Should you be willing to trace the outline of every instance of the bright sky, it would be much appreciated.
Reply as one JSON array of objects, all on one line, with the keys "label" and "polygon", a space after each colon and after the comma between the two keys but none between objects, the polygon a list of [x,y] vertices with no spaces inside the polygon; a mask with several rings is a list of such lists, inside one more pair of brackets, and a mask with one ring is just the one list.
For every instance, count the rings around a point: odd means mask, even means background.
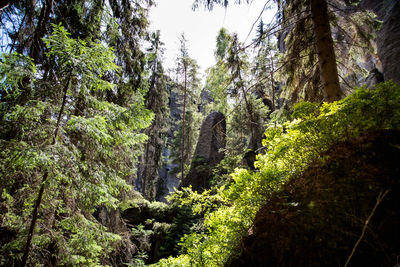
[{"label": "bright sky", "polygon": [[[150,9],[150,27],[153,31],[159,29],[161,33],[161,39],[166,48],[164,65],[165,69],[171,68],[175,67],[175,60],[179,51],[179,38],[183,31],[188,42],[189,56],[195,59],[200,66],[202,71],[215,64],[214,53],[216,42],[216,37],[220,28],[225,27],[230,33],[237,32],[240,42],[244,42],[253,24],[260,14],[265,4],[266,0],[255,0],[249,5],[246,4],[238,5],[231,4],[227,9],[216,5],[212,11],[207,11],[202,6],[195,11],[191,10],[194,0],[156,0],[157,6]],[[270,23],[275,10],[266,10],[263,14],[263,19],[265,23]],[[248,38],[247,43],[251,41],[253,34]]]}]

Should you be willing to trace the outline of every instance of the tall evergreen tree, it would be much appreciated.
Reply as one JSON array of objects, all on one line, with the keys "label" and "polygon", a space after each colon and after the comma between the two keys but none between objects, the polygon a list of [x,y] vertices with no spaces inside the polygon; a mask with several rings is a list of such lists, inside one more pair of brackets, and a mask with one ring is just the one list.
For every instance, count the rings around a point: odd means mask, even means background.
[{"label": "tall evergreen tree", "polygon": [[148,61],[147,67],[149,88],[145,100],[146,107],[154,113],[154,119],[150,127],[146,129],[145,133],[149,136],[149,139],[145,145],[138,172],[138,176],[142,193],[144,197],[150,200],[154,200],[156,197],[159,184],[159,177],[158,173],[159,165],[161,162],[161,154],[165,141],[165,136],[167,132],[168,116],[169,110],[167,105],[168,103],[168,95],[162,62],[163,48],[163,44],[160,40],[160,33],[158,31],[151,34],[150,39],[150,47],[148,48],[147,63]]},{"label": "tall evergreen tree", "polygon": [[230,43],[231,36],[225,28],[221,28],[217,35],[216,42],[216,48],[214,52],[214,55],[217,62],[214,66],[206,70],[206,80],[205,89],[209,91],[211,95],[212,101],[207,105],[206,109],[206,113],[209,113],[209,111],[218,111],[226,115],[229,109],[228,102],[228,87],[230,83],[230,77],[226,62],[226,58],[228,54],[228,50]]},{"label": "tall evergreen tree", "polygon": [[[185,170],[187,165],[189,167],[195,144],[195,140],[198,134],[199,115],[197,105],[199,102],[200,81],[198,77],[198,66],[195,60],[189,57],[187,42],[183,33],[180,39],[180,53],[177,59],[176,76],[176,80],[175,85],[178,95],[181,99],[182,117],[178,131],[175,137],[174,151],[173,155],[174,161],[180,165],[181,180],[185,175]],[[179,149],[175,142],[180,142]],[[178,150],[180,155],[177,155]]]},{"label": "tall evergreen tree", "polygon": [[246,56],[241,47],[238,38],[236,34],[233,34],[231,38],[231,43],[228,50],[227,66],[230,71],[231,81],[233,88],[235,94],[237,98],[237,102],[240,106],[241,101],[244,101],[244,107],[246,111],[247,118],[246,122],[247,128],[250,134],[250,140],[248,146],[249,150],[255,151],[259,148],[261,140],[261,132],[263,131],[262,127],[259,123],[260,119],[255,108],[255,98],[251,89],[251,88],[245,78],[245,73],[249,68],[249,64],[246,59]]},{"label": "tall evergreen tree", "polygon": [[276,67],[279,61],[278,56],[278,52],[276,46],[276,42],[272,42],[272,37],[268,36],[266,38],[266,26],[268,29],[268,25],[264,24],[263,20],[261,20],[257,27],[256,36],[253,41],[257,50],[252,67],[252,72],[256,81],[255,87],[257,96],[262,98],[266,105],[273,111],[276,109],[276,89],[275,91],[276,84],[274,76],[276,75]]},{"label": "tall evergreen tree", "polygon": [[[260,93],[262,87],[266,81],[259,81],[254,84],[249,79],[249,73],[252,69],[248,61],[248,57],[238,40],[235,34],[230,35],[225,29],[221,29],[217,37],[215,56],[216,56],[217,64],[209,70],[206,86],[210,87],[213,98],[213,103],[209,104],[208,109],[216,109],[226,114],[227,118],[227,151],[226,155],[234,157],[245,154],[248,149],[254,153],[261,145],[262,136],[265,121],[268,117],[268,109],[263,103],[263,97],[265,97],[265,93]],[[258,73],[265,73],[257,67]]]},{"label": "tall evergreen tree", "polygon": [[311,18],[313,23],[314,39],[316,46],[316,52],[317,52],[319,68],[324,95],[324,100],[327,102],[332,102],[340,99],[342,94],[340,87],[335,54],[331,30],[327,4],[326,0],[310,0]]},{"label": "tall evergreen tree", "polygon": [[[374,30],[374,24],[372,16],[347,1],[339,0],[326,0],[322,2],[293,0],[287,3],[282,3],[279,10],[281,27],[280,40],[284,55],[281,72],[287,77],[286,97],[291,103],[304,99],[310,101],[325,101],[330,102],[338,99],[349,93],[345,90],[359,85],[361,74],[366,72],[359,58],[360,54],[374,54],[371,34]],[[359,77],[354,80],[350,77]]]}]

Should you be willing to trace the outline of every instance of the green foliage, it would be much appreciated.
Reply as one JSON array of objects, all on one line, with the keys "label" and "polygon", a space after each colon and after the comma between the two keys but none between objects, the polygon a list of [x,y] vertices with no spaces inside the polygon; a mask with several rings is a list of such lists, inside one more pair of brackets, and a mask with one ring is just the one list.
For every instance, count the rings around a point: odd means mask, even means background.
[{"label": "green foliage", "polygon": [[158,187],[160,182],[158,171],[161,165],[161,153],[166,141],[166,136],[169,129],[168,125],[169,111],[168,102],[169,92],[167,87],[166,78],[162,64],[162,57],[164,49],[163,44],[160,39],[160,32],[158,31],[151,34],[150,41],[151,45],[147,50],[147,69],[148,90],[145,99],[145,106],[154,113],[154,119],[150,127],[147,128],[145,132],[149,137],[148,141],[144,146],[143,150],[147,152],[154,149],[154,155],[150,157],[147,156],[141,157],[140,166],[138,170],[138,177],[141,181],[142,194],[149,200],[155,200],[157,193],[161,191]]},{"label": "green foliage", "polygon": [[139,194],[136,195],[125,200],[121,202],[120,202],[119,206],[118,206],[122,213],[123,212],[129,208],[133,208],[138,209],[143,212],[144,211],[149,214],[150,218],[154,218],[158,219],[162,218],[166,218],[171,211],[172,208],[168,205],[164,203],[156,201],[151,202],[144,198]]},{"label": "green foliage", "polygon": [[187,206],[192,207],[192,211],[196,214],[202,214],[200,215],[208,214],[214,210],[222,204],[226,204],[220,194],[215,194],[218,192],[213,189],[207,190],[204,191],[200,194],[195,191],[192,191],[191,186],[189,187],[185,187],[179,190],[176,190],[172,195],[168,197],[168,201],[175,203],[178,203],[180,207]]},{"label": "green foliage", "polygon": [[213,168],[212,173],[213,171],[213,176],[211,181],[211,185],[215,187],[215,186],[219,187],[225,184],[230,184],[228,183],[232,182],[230,174],[234,172],[235,168],[237,168],[241,163],[243,159],[243,155],[242,154],[236,155],[230,155],[226,154],[225,156],[217,166]]},{"label": "green foliage", "polygon": [[70,237],[66,240],[61,238],[58,245],[65,250],[62,254],[63,256],[61,260],[62,264],[70,265],[97,266],[101,266],[100,260],[103,254],[109,253],[112,248],[112,244],[122,239],[119,235],[108,232],[105,227],[87,219],[81,215],[75,215],[60,221],[58,226],[65,231],[70,232]]},{"label": "green foliage", "polygon": [[[310,103],[301,103],[295,107],[294,120],[267,129],[263,143],[266,148],[266,153],[258,156],[256,164],[258,171],[254,172],[238,168],[232,175],[233,183],[218,189],[212,197],[208,191],[201,195],[180,191],[173,197],[183,203],[189,203],[198,211],[206,211],[204,223],[205,233],[201,234],[195,233],[185,236],[181,245],[186,254],[174,259],[170,258],[159,262],[159,266],[182,266],[186,265],[203,266],[223,266],[231,256],[239,252],[239,243],[242,237],[250,230],[256,213],[262,205],[266,203],[273,192],[279,191],[282,184],[304,171],[314,160],[326,160],[318,157],[330,147],[347,139],[359,136],[363,132],[381,129],[399,129],[400,121],[400,87],[391,82],[376,85],[374,91],[363,88],[357,89],[352,95],[340,101],[320,106]],[[210,199],[219,201],[220,205],[210,208]]]},{"label": "green foliage", "polygon": [[207,78],[205,87],[210,91],[213,100],[206,108],[206,114],[210,113],[210,111],[218,111],[224,114],[228,114],[228,98],[227,89],[230,83],[230,79],[226,65],[222,61],[218,61],[218,62],[215,66],[208,69],[207,72]]},{"label": "green foliage", "polygon": [[[108,94],[112,92],[119,92],[122,86],[111,83],[105,79],[105,75],[117,75],[120,69],[115,63],[114,51],[97,41],[84,41],[74,38],[60,25],[53,25],[53,32],[45,41],[48,51],[47,56],[53,63],[52,77],[35,74],[37,68],[28,57],[17,54],[3,55],[3,61],[0,66],[1,81],[0,150],[0,186],[2,202],[7,209],[1,209],[2,226],[16,235],[1,247],[0,253],[8,256],[7,260],[11,265],[21,258],[35,200],[43,177],[47,177],[43,199],[39,208],[39,217],[32,242],[30,263],[36,263],[36,258],[41,259],[52,256],[61,264],[73,266],[81,265],[94,266],[103,264],[112,251],[121,240],[120,236],[112,233],[91,215],[98,206],[117,208],[122,193],[131,189],[130,184],[136,175],[135,168],[141,144],[148,138],[141,130],[150,125],[153,114],[144,108],[142,91],[132,94],[132,99],[121,104],[109,101]],[[57,136],[56,142],[51,141]]]},{"label": "green foliage", "polygon": [[17,99],[21,94],[22,90],[22,86],[28,86],[32,87],[33,83],[35,80],[35,75],[37,71],[36,67],[30,58],[23,55],[16,53],[11,54],[2,54],[0,61],[0,77],[1,81],[0,86],[0,100],[6,100],[11,101]]},{"label": "green foliage", "polygon": [[160,260],[158,263],[151,265],[151,266],[170,267],[179,267],[192,266],[195,264],[187,254],[182,254],[184,255],[180,255],[177,257],[168,257],[170,258]]},{"label": "green foliage", "polygon": [[65,75],[70,72],[74,73],[79,73],[80,79],[83,85],[80,89],[93,90],[109,90],[113,89],[113,85],[105,80],[101,79],[105,72],[110,71],[116,71],[120,69],[114,62],[114,54],[112,49],[106,47],[99,42],[86,42],[82,40],[69,38],[71,34],[66,31],[66,30],[61,24],[57,26],[53,24],[53,31],[51,36],[43,41],[49,50],[47,54],[50,58],[54,59],[60,67],[62,71]]},{"label": "green foliage", "polygon": [[214,53],[215,56],[217,60],[222,60],[226,57],[229,45],[230,45],[231,37],[229,33],[225,28],[221,28],[216,39],[216,49]]},{"label": "green foliage", "polygon": [[[286,80],[281,97],[287,99],[287,104],[291,106],[302,100],[316,102],[321,102],[324,98],[321,89],[320,71],[318,67],[318,58],[316,48],[313,44],[315,36],[313,28],[312,17],[310,13],[310,1],[294,0],[290,2],[282,2],[279,6],[278,14],[281,27],[287,29],[284,34],[280,34],[280,42],[284,42],[284,50],[280,60],[283,64],[279,71],[280,80]],[[341,80],[341,86],[344,90],[345,95],[350,94],[357,85],[368,75],[369,71],[364,65],[366,56],[371,56],[376,55],[376,45],[374,41],[374,35],[378,30],[379,24],[372,12],[364,10],[358,6],[350,5],[348,1],[337,1],[334,7],[329,5],[329,9],[336,11],[330,13],[329,19],[332,32],[337,33],[332,35],[334,39],[334,48],[336,55],[338,73]],[[277,24],[270,26],[268,30],[273,30]]]},{"label": "green foliage", "polygon": [[305,119],[314,117],[319,110],[319,106],[321,106],[317,103],[307,102],[300,102],[294,106],[294,109],[292,114],[292,118],[297,119]]},{"label": "green foliage", "polygon": [[139,225],[134,226],[131,231],[132,232],[132,236],[136,238],[142,237],[148,235],[152,233],[152,231],[150,230],[146,230],[144,225],[143,224],[139,224]]},{"label": "green foliage", "polygon": [[180,114],[180,119],[177,124],[177,131],[174,132],[174,138],[171,150],[172,150],[171,157],[173,163],[177,164],[177,168],[172,170],[172,173],[176,173],[180,172],[181,180],[187,174],[190,167],[190,163],[193,155],[199,133],[199,129],[202,121],[202,114],[198,110],[197,104],[200,103],[200,81],[198,73],[199,67],[194,59],[190,58],[188,51],[187,41],[183,33],[180,39],[180,53],[176,60],[176,78],[172,88],[177,97],[176,98],[182,113]]},{"label": "green foliage", "polygon": [[[244,154],[249,147],[250,141],[261,141],[263,132],[265,128],[265,125],[269,116],[269,108],[263,104],[262,99],[249,95],[247,97],[249,110],[241,101],[234,106],[230,115],[227,119],[227,134],[226,138],[227,144],[227,154],[230,156],[235,156]],[[249,134],[253,130],[253,139]],[[252,121],[253,129],[250,127],[250,121]],[[251,117],[248,111],[251,110]]]},{"label": "green foliage", "polygon": [[171,206],[175,210],[173,220],[169,226],[164,228],[167,230],[166,232],[165,240],[162,244],[160,248],[160,257],[177,256],[181,250],[179,243],[180,243],[182,237],[188,234],[195,232],[199,226],[199,217],[194,215],[193,211],[190,205],[180,204],[175,203]]},{"label": "green foliage", "polygon": [[197,106],[192,98],[186,108],[185,123],[185,132],[184,145],[185,147],[183,155],[184,159],[182,159],[182,121],[178,121],[178,129],[175,133],[174,139],[172,142],[172,154],[171,156],[172,162],[178,165],[177,169],[172,169],[171,173],[178,173],[180,170],[180,164],[183,160],[184,164],[184,176],[186,176],[190,169],[190,165],[197,142],[199,134],[199,130],[203,119],[203,117],[201,113],[197,111]]}]

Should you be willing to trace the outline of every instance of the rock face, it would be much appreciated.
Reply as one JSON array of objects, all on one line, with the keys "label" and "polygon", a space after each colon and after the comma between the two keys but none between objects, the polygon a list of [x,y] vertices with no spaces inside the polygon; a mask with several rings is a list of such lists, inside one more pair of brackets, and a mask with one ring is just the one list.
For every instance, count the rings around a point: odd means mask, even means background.
[{"label": "rock face", "polygon": [[381,29],[378,31],[376,40],[378,49],[378,54],[381,61],[385,80],[392,80],[400,85],[400,12],[400,0],[385,0],[381,1],[365,0],[361,2],[361,7],[373,11],[377,14],[379,20],[383,22]]},{"label": "rock face", "polygon": [[[162,150],[162,158],[166,159],[170,158],[171,152],[170,148],[173,140],[178,129],[178,121],[180,120],[182,113],[178,99],[178,95],[172,90],[172,86],[168,86],[169,97],[169,101],[168,105],[170,112],[170,125],[169,130],[167,133],[166,143]],[[165,196],[166,196],[176,188],[179,186],[179,180],[176,176],[176,174],[169,172],[179,166],[177,165],[166,161],[159,169],[158,171],[160,178],[161,185],[157,193],[156,200],[159,201],[166,202]]]},{"label": "rock face", "polygon": [[140,163],[138,167],[137,177],[141,187],[139,188],[143,195],[149,200],[155,200],[157,193],[159,180],[158,167],[160,163],[161,159],[161,155],[163,143],[163,139],[156,133],[160,131],[159,126],[153,123],[145,132],[148,134],[149,138],[148,142],[144,146],[143,154],[140,158]]},{"label": "rock face", "polygon": [[201,92],[200,97],[200,104],[198,104],[198,108],[199,112],[200,112],[204,113],[206,105],[213,102],[214,100],[211,93],[208,89],[204,88]]},{"label": "rock face", "polygon": [[[400,252],[400,166],[400,131],[380,131],[367,134],[361,137],[334,146],[323,157],[328,159],[323,162],[315,162],[301,176],[293,178],[278,192],[271,196],[267,203],[257,214],[252,228],[242,242],[240,255],[230,261],[230,266],[343,266],[361,235],[367,219],[372,214],[366,232],[350,260],[350,266],[396,266]],[[386,194],[381,202],[377,205],[377,198]]]},{"label": "rock face", "polygon": [[201,191],[210,187],[210,180],[212,176],[211,170],[223,159],[224,153],[219,150],[225,148],[226,140],[225,142],[226,127],[225,116],[219,112],[213,112],[207,116],[201,127],[199,138],[194,154],[189,173],[183,180],[180,186],[185,187],[191,185],[193,190]]},{"label": "rock face", "polygon": [[[146,264],[155,263],[161,256],[160,248],[166,241],[167,232],[177,212],[174,208],[163,203],[147,201],[138,196],[130,205],[130,206],[121,212],[121,216],[124,220],[128,229],[132,229],[130,238],[132,245],[137,250],[133,256],[137,255],[139,251],[147,254]],[[122,266],[123,264],[117,265]]]}]

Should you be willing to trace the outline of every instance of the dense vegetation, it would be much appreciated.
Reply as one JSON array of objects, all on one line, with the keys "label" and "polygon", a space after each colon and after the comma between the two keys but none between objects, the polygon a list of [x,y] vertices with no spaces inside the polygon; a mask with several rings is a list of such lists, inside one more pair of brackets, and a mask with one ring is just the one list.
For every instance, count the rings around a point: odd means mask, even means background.
[{"label": "dense vegetation", "polygon": [[[74,0],[70,1],[13,1],[0,7],[2,33],[5,44],[0,63],[0,266],[143,266],[147,264],[158,266],[220,266],[240,264],[246,255],[245,244],[261,220],[258,215],[271,207],[279,207],[282,220],[291,216],[291,208],[299,205],[296,199],[311,190],[298,184],[313,180],[306,176],[312,166],[329,165],[336,147],[355,147],[364,136],[384,130],[400,130],[400,86],[391,81],[368,83],[369,71],[380,74],[375,35],[381,23],[373,13],[360,8],[359,1],[326,0],[290,1],[267,1],[265,6],[277,8],[276,19],[267,25],[260,19],[252,44],[245,46],[236,35],[223,28],[216,35],[215,64],[206,71],[205,84],[201,83],[199,67],[189,53],[189,42],[182,33],[175,69],[165,70],[163,66],[163,45],[160,32],[149,32],[148,11],[154,4],[151,0],[105,1]],[[199,191],[183,186],[171,194],[171,185],[177,185],[194,170],[196,144],[203,145],[199,137],[199,129],[207,115],[216,111],[224,115],[224,146],[219,152],[225,157],[219,162],[214,162],[211,180]],[[194,8],[204,5],[211,10],[215,4],[228,6],[229,1],[195,0]],[[343,232],[356,213],[343,211]],[[331,190],[340,190],[344,179],[333,179]],[[271,253],[281,260],[280,265],[290,265],[291,259]],[[389,188],[379,197],[393,199]],[[366,218],[360,218],[361,222],[353,223],[354,229],[361,228]],[[337,249],[342,253],[351,247],[347,244]],[[203,167],[211,162],[201,157]],[[269,222],[279,230],[279,223]],[[275,217],[260,216],[273,221]],[[365,69],[372,63],[374,70]],[[398,149],[396,143],[388,146]]]},{"label": "dense vegetation", "polygon": [[[364,88],[358,89],[354,94],[340,101],[321,105],[307,102],[303,102],[296,105],[291,120],[267,129],[263,143],[268,151],[264,155],[259,155],[256,164],[258,171],[254,172],[244,169],[237,169],[232,175],[232,183],[221,187],[217,192],[207,191],[200,195],[187,189],[177,192],[172,196],[175,200],[183,204],[191,204],[195,212],[205,214],[204,229],[202,233],[194,233],[185,237],[182,242],[182,247],[185,254],[179,257],[160,261],[160,266],[187,266],[191,264],[202,266],[222,266],[233,256],[239,253],[239,244],[242,238],[250,229],[257,211],[267,202],[274,193],[280,191],[283,184],[287,183],[290,179],[294,179],[313,162],[318,161],[323,162],[329,159],[324,157],[318,157],[336,144],[358,136],[362,133],[384,129],[399,129],[400,117],[400,87],[389,82],[377,86],[374,91]],[[386,114],[382,116],[377,114]]]},{"label": "dense vegetation", "polygon": [[[37,78],[36,67],[28,57],[18,54],[4,56],[1,67],[3,96],[1,158],[2,191],[3,203],[6,212],[3,216],[3,226],[13,231],[16,237],[1,249],[12,257],[14,251],[22,251],[30,225],[25,223],[31,215],[46,214],[45,218],[38,218],[36,229],[41,229],[32,240],[34,247],[53,247],[49,252],[55,249],[60,250],[61,264],[98,263],[102,251],[111,249],[112,242],[122,239],[117,235],[110,233],[90,215],[98,206],[117,207],[119,195],[130,187],[127,183],[134,173],[135,159],[132,155],[136,154],[140,144],[147,138],[140,130],[150,125],[152,114],[140,104],[140,92],[131,96],[132,102],[123,106],[106,100],[105,92],[113,89],[115,85],[100,78],[108,71],[118,70],[111,50],[98,43],[89,43],[72,39],[62,26],[54,26],[52,35],[45,40],[48,50],[47,56],[56,58],[58,64],[60,79],[58,84],[47,84],[43,79]],[[27,99],[21,104],[23,94],[27,89],[20,86],[28,86],[30,91]],[[46,88],[52,88],[53,92],[46,91],[47,96],[40,91]],[[80,109],[84,102],[85,110]],[[68,236],[64,235],[67,230]]]}]

